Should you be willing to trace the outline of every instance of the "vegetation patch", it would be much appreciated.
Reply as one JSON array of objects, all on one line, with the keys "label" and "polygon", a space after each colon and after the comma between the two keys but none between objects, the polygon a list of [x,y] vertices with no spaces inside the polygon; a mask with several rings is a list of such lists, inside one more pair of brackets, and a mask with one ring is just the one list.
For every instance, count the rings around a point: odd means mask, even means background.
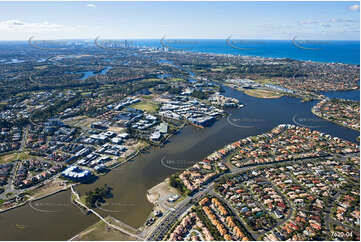
[{"label": "vegetation patch", "polygon": [[129,107],[137,109],[150,113],[154,113],[158,111],[159,109],[159,104],[156,103],[148,100],[144,100],[142,101],[134,104]]},{"label": "vegetation patch", "polygon": [[[136,239],[108,226],[102,221],[99,221],[99,222],[91,226],[84,231],[79,234],[75,240],[86,241],[132,241],[136,240]],[[114,222],[112,221],[108,217],[104,219],[108,220],[106,221]]]},{"label": "vegetation patch", "polygon": [[179,192],[183,195],[188,195],[192,192],[188,189],[187,189],[180,179],[179,179],[177,175],[174,175],[170,176],[170,185],[175,188],[178,189]]},{"label": "vegetation patch", "polygon": [[108,198],[112,196],[111,191],[112,189],[106,184],[102,187],[98,187],[93,191],[89,191],[85,193],[85,202],[88,207],[95,207],[97,203],[102,203],[105,201],[104,198]]},{"label": "vegetation patch", "polygon": [[186,80],[181,78],[172,78],[168,80],[171,82],[186,82]]}]

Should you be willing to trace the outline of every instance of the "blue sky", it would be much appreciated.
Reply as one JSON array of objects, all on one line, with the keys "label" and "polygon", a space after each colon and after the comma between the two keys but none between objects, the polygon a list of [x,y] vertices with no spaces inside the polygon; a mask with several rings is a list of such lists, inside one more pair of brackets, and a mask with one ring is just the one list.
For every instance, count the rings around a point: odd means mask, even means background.
[{"label": "blue sky", "polygon": [[229,36],[242,39],[292,39],[295,35],[300,39],[311,39],[315,40],[328,39],[359,40],[360,34],[360,15],[359,2],[0,2],[0,40],[27,40],[31,35],[36,39],[92,39],[98,36],[102,38],[127,39],[150,38],[159,39],[165,35],[167,39],[176,38],[200,38],[225,39]]}]

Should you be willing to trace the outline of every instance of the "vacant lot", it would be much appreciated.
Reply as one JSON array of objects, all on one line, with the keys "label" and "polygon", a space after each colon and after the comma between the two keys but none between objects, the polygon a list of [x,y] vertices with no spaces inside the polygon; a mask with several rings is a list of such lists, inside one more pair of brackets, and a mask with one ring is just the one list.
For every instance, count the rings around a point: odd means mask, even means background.
[{"label": "vacant lot", "polygon": [[64,123],[72,126],[79,127],[85,127],[90,128],[90,127],[93,122],[100,121],[94,118],[89,118],[86,116],[77,116],[75,117],[69,118],[65,120],[64,119]]},{"label": "vacant lot", "polygon": [[28,152],[24,152],[18,153],[14,152],[16,153],[12,153],[0,156],[0,164],[11,162],[18,159],[20,160],[24,160],[29,158],[30,157]]}]

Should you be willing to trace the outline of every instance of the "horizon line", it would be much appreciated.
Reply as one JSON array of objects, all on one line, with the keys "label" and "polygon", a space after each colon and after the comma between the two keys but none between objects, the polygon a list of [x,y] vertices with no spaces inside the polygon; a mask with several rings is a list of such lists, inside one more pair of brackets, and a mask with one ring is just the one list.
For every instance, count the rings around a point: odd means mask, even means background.
[{"label": "horizon line", "polygon": [[[75,38],[74,39],[70,38],[46,39],[32,39],[32,41],[68,41],[72,40],[85,41],[93,41],[97,38]],[[297,38],[296,41],[349,41],[360,41],[360,39],[309,39]],[[217,40],[225,40],[225,41],[229,38],[190,38],[185,37],[181,38],[165,38],[165,40]],[[160,40],[163,38],[101,38],[103,39],[98,39],[101,40]],[[258,40],[279,41],[293,41],[294,36],[293,38],[287,39],[260,39],[248,38],[250,39],[245,38],[239,39],[241,38],[233,38],[228,40],[254,40],[258,41]],[[3,39],[3,40],[0,39],[1,43],[3,41],[23,41],[27,42],[30,38],[26,39],[15,39],[7,40]]]}]

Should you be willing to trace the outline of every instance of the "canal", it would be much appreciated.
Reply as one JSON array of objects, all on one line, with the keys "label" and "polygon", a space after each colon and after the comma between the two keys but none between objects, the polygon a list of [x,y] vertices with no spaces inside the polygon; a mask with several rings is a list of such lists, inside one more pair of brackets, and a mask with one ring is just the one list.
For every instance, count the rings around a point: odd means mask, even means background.
[{"label": "canal", "polygon": [[[76,188],[81,194],[100,185],[107,184],[113,188],[113,197],[107,200],[106,205],[96,211],[105,216],[110,215],[132,226],[137,227],[142,226],[152,209],[152,204],[147,201],[146,196],[147,190],[164,180],[168,176],[176,172],[176,170],[165,167],[161,164],[161,158],[186,161],[190,164],[202,159],[209,154],[227,144],[248,136],[260,134],[268,131],[277,125],[283,123],[290,123],[304,126],[355,142],[359,132],[322,120],[311,113],[311,108],[317,101],[303,103],[298,99],[291,97],[284,97],[277,99],[261,99],[252,97],[224,86],[226,96],[234,97],[240,100],[245,106],[239,109],[227,110],[232,115],[218,120],[211,128],[200,129],[190,126],[185,127],[180,133],[172,137],[164,147],[155,147],[148,153],[140,155],[130,162],[115,169],[105,176],[99,177],[93,184],[81,185]],[[32,203],[32,206],[28,205],[0,214],[0,240],[66,240],[98,221],[94,215],[85,215],[76,207],[70,203],[70,192],[66,191]]]}]

